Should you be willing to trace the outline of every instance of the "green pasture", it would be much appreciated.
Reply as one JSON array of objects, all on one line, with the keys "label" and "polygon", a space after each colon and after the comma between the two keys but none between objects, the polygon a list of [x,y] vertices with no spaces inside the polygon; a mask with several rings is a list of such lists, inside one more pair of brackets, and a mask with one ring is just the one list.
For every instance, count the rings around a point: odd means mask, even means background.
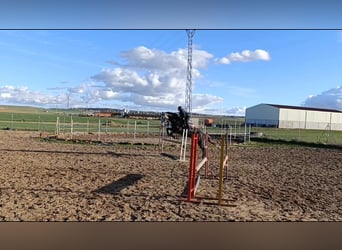
[{"label": "green pasture", "polygon": [[320,143],[327,144],[342,145],[342,131],[322,130],[318,130],[296,129],[289,129],[267,128],[256,128],[254,127],[250,130],[253,132],[260,132],[263,134],[263,138],[274,140],[293,141],[313,143]]},{"label": "green pasture", "polygon": [[110,118],[88,117],[84,117],[74,114],[48,112],[30,113],[12,113],[0,112],[0,129],[20,130],[46,132],[51,133],[56,131],[57,123],[57,119],[59,119],[59,126],[60,132],[71,132],[71,125],[74,132],[113,132],[111,133],[120,132],[124,132],[128,133],[135,131],[138,133],[159,133],[160,120],[140,120],[121,118]]}]

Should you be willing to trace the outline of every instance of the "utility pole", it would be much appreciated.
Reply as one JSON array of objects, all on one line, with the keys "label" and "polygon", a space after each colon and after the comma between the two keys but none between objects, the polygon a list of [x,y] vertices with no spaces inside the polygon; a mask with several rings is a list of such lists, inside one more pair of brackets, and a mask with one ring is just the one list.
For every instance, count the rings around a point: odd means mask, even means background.
[{"label": "utility pole", "polygon": [[72,94],[68,93],[66,94],[67,98],[67,109],[71,108],[70,107],[70,95]]},{"label": "utility pole", "polygon": [[187,71],[186,91],[185,96],[185,109],[188,113],[191,118],[192,108],[192,40],[195,33],[195,30],[191,30],[189,29],[187,30],[186,30],[188,38],[188,52]]}]

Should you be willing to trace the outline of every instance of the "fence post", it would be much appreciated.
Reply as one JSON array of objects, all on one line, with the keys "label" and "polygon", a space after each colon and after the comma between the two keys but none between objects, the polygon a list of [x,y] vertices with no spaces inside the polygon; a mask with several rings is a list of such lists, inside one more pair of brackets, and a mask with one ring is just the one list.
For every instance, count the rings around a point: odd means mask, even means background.
[{"label": "fence post", "polygon": [[14,130],[13,125],[14,116],[12,112],[11,117],[11,130]]},{"label": "fence post", "polygon": [[71,128],[70,126],[71,132],[71,139],[73,139],[73,119],[71,115]]},{"label": "fence post", "polygon": [[250,144],[250,140],[251,130],[251,123],[249,126],[249,132],[248,141]]},{"label": "fence post", "polygon": [[98,125],[98,141],[100,141],[100,137],[101,127],[100,129],[101,125],[101,121],[99,118]]},{"label": "fence post", "polygon": [[137,123],[135,119],[134,132],[134,144],[136,139],[136,135]]},{"label": "fence post", "polygon": [[128,136],[129,130],[129,120],[127,120],[127,124],[126,137]]},{"label": "fence post", "polygon": [[147,135],[149,135],[149,119],[147,122]]},{"label": "fence post", "polygon": [[246,143],[247,137],[247,126],[245,122],[244,130],[245,128],[244,135],[244,143]]},{"label": "fence post", "polygon": [[66,123],[66,118],[64,114],[63,121],[62,132],[65,133]]},{"label": "fence post", "polygon": [[38,119],[38,132],[42,132],[40,131],[41,129],[41,119],[39,114]]},{"label": "fence post", "polygon": [[56,122],[55,134],[58,135],[60,134],[60,119],[58,116]]}]

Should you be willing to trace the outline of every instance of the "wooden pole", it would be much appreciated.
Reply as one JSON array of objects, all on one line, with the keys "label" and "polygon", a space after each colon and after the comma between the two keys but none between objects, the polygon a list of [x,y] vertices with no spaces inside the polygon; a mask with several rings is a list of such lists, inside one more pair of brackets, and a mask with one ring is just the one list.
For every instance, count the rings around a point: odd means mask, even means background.
[{"label": "wooden pole", "polygon": [[206,132],[205,142],[206,156],[207,159],[205,169],[205,177],[208,178],[209,174],[209,154],[208,150],[209,152],[208,141],[208,132]]},{"label": "wooden pole", "polygon": [[222,201],[222,192],[223,180],[223,176],[224,158],[225,141],[225,137],[223,134],[221,137],[221,146],[220,163],[219,180],[218,200],[218,205],[221,205]]},{"label": "wooden pole", "polygon": [[191,144],[191,150],[190,161],[189,172],[188,191],[188,195],[187,199],[189,202],[193,200],[195,191],[196,179],[196,171],[197,153],[196,155],[197,149],[198,134],[194,134],[192,135]]}]

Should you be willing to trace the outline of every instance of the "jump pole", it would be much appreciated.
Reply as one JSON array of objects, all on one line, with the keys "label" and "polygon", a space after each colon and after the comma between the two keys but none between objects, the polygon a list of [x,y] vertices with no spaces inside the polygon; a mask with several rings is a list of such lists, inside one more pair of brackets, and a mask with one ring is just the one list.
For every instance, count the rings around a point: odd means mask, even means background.
[{"label": "jump pole", "polygon": [[185,161],[186,152],[187,142],[188,129],[183,130],[181,145],[180,157],[180,161]]},{"label": "jump pole", "polygon": [[190,202],[195,202],[199,200],[195,199],[196,179],[196,174],[197,154],[197,150],[198,134],[193,134],[191,140],[191,147],[190,162],[189,171],[188,190],[187,201]]},{"label": "jump pole", "polygon": [[209,157],[208,142],[208,132],[206,132],[205,147],[206,151],[206,155],[207,161],[204,163],[206,164],[205,171],[205,177],[208,178],[209,174]]},{"label": "jump pole", "polygon": [[159,144],[161,144],[161,151],[164,152],[164,141],[174,143],[181,144],[181,147],[179,161],[183,161],[182,162],[186,161],[186,156],[187,142],[188,130],[183,130],[182,135],[182,140],[180,141],[165,138],[165,127],[161,125],[160,130]]},{"label": "jump pole", "polygon": [[225,166],[226,180],[228,180],[228,144],[227,139],[228,141],[227,134],[225,135],[227,136],[222,135],[221,138],[221,144],[220,161],[219,180],[218,200],[218,205],[222,205],[222,192],[223,182],[224,168]]},{"label": "jump pole", "polygon": [[187,197],[184,199],[180,199],[182,200],[190,202],[200,202],[200,197],[197,198],[195,197],[197,189],[199,185],[200,179],[200,175],[197,175],[197,173],[200,169],[205,164],[209,161],[207,157],[203,158],[199,164],[197,166],[197,158],[198,138],[198,134],[196,133],[192,135],[191,140],[191,150],[189,168],[189,175],[187,193]]},{"label": "jump pole", "polygon": [[223,175],[224,157],[224,145],[225,143],[224,136],[221,136],[221,144],[220,161],[219,179],[218,202],[218,205],[221,205],[222,201],[222,193],[223,179]]}]

